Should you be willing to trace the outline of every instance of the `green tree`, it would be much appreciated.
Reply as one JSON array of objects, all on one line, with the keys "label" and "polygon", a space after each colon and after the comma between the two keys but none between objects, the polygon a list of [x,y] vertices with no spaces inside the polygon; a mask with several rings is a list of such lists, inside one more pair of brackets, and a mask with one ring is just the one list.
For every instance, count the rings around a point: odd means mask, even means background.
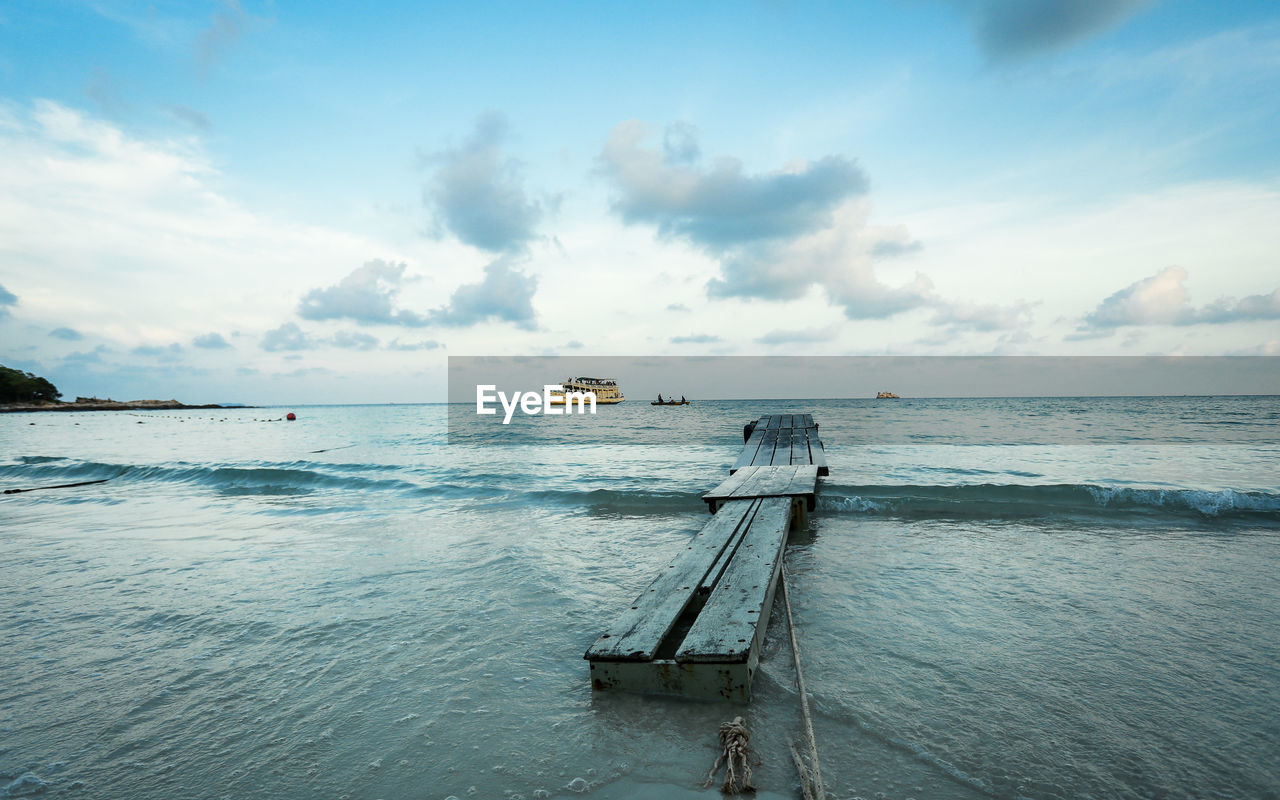
[{"label": "green tree", "polygon": [[45,378],[0,365],[0,402],[8,403],[23,402],[54,402],[62,395],[54,385]]}]

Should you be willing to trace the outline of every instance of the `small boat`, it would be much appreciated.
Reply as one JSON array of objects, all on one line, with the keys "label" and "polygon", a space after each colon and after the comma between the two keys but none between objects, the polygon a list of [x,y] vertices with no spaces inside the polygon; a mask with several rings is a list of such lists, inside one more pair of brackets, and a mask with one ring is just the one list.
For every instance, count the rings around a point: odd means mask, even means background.
[{"label": "small boat", "polygon": [[580,393],[593,395],[597,404],[605,405],[621,403],[626,399],[616,380],[604,378],[575,377],[566,379],[562,384],[559,391],[552,390],[550,397],[550,404],[555,405],[565,404],[565,393]]},{"label": "small boat", "polygon": [[877,393],[876,399],[900,399],[900,396],[894,393],[886,391],[881,391]]},{"label": "small boat", "polygon": [[673,398],[664,400],[660,393],[656,401],[651,401],[651,405],[656,406],[677,406],[690,405],[690,402],[682,396],[678,401]]}]

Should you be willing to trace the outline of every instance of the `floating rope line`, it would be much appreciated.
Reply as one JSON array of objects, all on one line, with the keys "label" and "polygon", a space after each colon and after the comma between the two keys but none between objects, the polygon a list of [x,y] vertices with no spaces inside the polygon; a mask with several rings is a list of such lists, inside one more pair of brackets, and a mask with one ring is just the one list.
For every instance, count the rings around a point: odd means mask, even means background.
[{"label": "floating rope line", "polygon": [[825,800],[826,796],[822,779],[819,759],[809,706],[789,599],[787,574],[784,562],[781,569],[781,584],[794,663],[805,729],[809,747],[809,765],[805,765],[794,745],[790,749],[800,777],[804,796],[807,800]]},{"label": "floating rope line", "polygon": [[716,760],[703,787],[711,786],[722,763],[725,763],[725,778],[721,788],[722,793],[735,794],[756,791],[750,782],[750,760],[751,752],[749,746],[750,735],[742,716],[737,716],[732,721],[721,723],[718,734],[722,751]]},{"label": "floating rope line", "polygon": [[110,479],[95,480],[73,483],[57,485],[36,487],[21,489],[10,489],[4,490],[3,494],[12,494],[51,489],[70,488],[97,484],[104,483]]}]

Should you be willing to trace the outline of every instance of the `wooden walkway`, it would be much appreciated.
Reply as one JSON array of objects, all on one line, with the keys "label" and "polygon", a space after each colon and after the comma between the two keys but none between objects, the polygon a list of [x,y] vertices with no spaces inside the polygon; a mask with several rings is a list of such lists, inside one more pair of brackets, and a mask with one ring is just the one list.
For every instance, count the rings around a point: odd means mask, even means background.
[{"label": "wooden walkway", "polygon": [[730,470],[730,475],[747,466],[814,465],[821,477],[829,474],[824,448],[818,436],[818,427],[810,414],[770,415],[762,417],[758,420],[738,458]]},{"label": "wooden walkway", "polygon": [[[747,429],[746,444],[729,478],[703,497],[714,516],[586,653],[594,689],[744,700],[748,699],[780,573],[788,530],[804,523],[815,502],[817,476],[826,473],[825,453],[810,414],[764,416]],[[773,464],[783,450],[784,439],[788,462]],[[790,463],[804,451],[810,460]],[[768,446],[768,459],[754,464]]]}]

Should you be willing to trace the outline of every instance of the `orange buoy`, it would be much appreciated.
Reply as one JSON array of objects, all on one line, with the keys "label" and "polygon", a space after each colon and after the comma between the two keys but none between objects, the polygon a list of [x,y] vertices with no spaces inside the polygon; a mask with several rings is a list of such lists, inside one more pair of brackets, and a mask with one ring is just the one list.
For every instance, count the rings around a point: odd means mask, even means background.
[{"label": "orange buoy", "polygon": [[286,416],[287,421],[292,421],[296,420],[296,416],[293,412],[289,412]]}]

